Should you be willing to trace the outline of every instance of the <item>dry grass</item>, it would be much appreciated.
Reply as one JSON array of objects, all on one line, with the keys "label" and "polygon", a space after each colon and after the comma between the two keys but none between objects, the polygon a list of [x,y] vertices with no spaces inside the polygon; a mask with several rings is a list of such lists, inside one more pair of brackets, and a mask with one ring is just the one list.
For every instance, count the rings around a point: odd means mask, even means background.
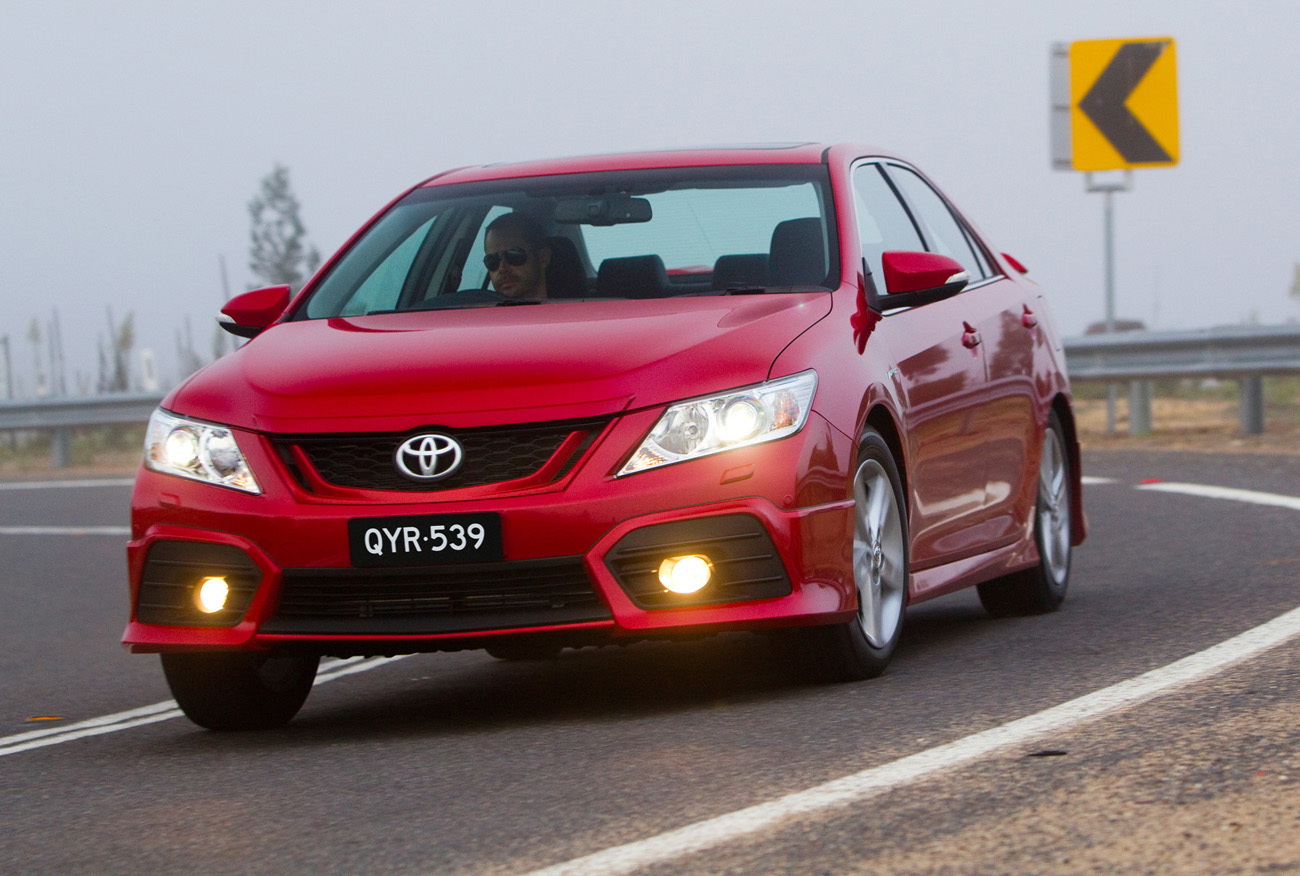
[{"label": "dry grass", "polygon": [[54,469],[49,451],[30,454],[23,454],[0,460],[0,480],[22,480],[53,477],[61,479],[74,479],[92,477],[126,477],[134,475],[140,461],[141,453],[139,449],[127,450],[100,450],[88,459],[79,459],[66,468]]},{"label": "dry grass", "polygon": [[145,427],[139,426],[111,426],[75,429],[69,446],[70,466],[57,469],[53,467],[49,433],[33,432],[14,434],[0,432],[0,480],[25,480],[50,477],[72,479],[87,477],[132,476],[140,463]]},{"label": "dry grass", "polygon": [[1152,433],[1144,436],[1128,436],[1128,401],[1122,394],[1116,406],[1116,435],[1107,434],[1107,414],[1105,400],[1075,400],[1075,410],[1081,443],[1087,449],[1168,449],[1213,452],[1300,454],[1300,405],[1283,401],[1267,405],[1265,420],[1265,434],[1254,436],[1240,434],[1238,407],[1235,398],[1208,397],[1204,398],[1165,397],[1153,399],[1151,407]]}]

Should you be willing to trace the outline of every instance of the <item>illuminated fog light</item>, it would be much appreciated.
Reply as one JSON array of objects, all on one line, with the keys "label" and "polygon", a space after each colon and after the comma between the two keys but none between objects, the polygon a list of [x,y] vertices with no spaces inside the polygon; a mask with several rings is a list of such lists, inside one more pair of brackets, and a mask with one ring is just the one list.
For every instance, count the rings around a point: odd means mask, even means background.
[{"label": "illuminated fog light", "polygon": [[707,585],[711,577],[712,569],[709,560],[704,556],[691,555],[665,559],[659,569],[659,580],[667,590],[680,594],[696,593]]},{"label": "illuminated fog light", "polygon": [[200,610],[209,614],[218,612],[225,608],[229,592],[229,587],[225,579],[220,577],[209,577],[202,581],[197,591],[196,602]]}]

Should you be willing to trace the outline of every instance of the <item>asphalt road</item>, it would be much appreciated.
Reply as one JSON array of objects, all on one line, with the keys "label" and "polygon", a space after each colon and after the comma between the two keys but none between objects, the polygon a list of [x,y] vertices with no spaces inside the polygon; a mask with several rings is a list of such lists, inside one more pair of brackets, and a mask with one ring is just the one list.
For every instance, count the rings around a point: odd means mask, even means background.
[{"label": "asphalt road", "polygon": [[[796,682],[757,636],[567,652],[556,662],[506,665],[478,652],[409,657],[317,687],[291,726],[263,734],[213,734],[175,718],[7,754],[5,739],[167,701],[169,696],[155,657],[128,655],[116,644],[126,617],[123,534],[30,532],[23,527],[126,526],[129,488],[0,489],[0,842],[0,873],[417,874],[524,873],[741,810],[996,728],[1199,652],[1300,606],[1298,510],[1135,488],[1153,478],[1300,496],[1300,458],[1111,451],[1086,457],[1085,474],[1114,481],[1085,488],[1092,536],[1076,555],[1070,594],[1061,612],[1041,617],[994,621],[969,592],[910,609],[903,645],[885,677],[861,684],[809,687]],[[1021,743],[955,770],[932,774],[851,806],[822,810],[692,855],[648,863],[645,873],[831,873],[1146,872],[1146,857],[1221,862],[1210,869],[1151,865],[1150,872],[1233,872],[1263,867],[1300,870],[1300,850],[1268,835],[1300,836],[1300,802],[1287,769],[1300,781],[1295,641],[1219,675],[1135,707]],[[1231,805],[1256,814],[1233,828],[1219,816]],[[1255,836],[1253,852],[1224,841]],[[1135,841],[1134,818],[1146,819],[1146,838]]]}]

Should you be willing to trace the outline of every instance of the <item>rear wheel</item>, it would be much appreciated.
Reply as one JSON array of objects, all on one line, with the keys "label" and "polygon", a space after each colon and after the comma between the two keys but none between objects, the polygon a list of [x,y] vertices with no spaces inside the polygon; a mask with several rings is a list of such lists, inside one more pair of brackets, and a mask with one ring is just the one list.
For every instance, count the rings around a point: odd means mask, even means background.
[{"label": "rear wheel", "polygon": [[1072,500],[1070,486],[1070,466],[1059,418],[1052,412],[1045,431],[1039,469],[1037,498],[1034,513],[1034,535],[1039,554],[1037,566],[978,585],[978,591],[982,604],[989,613],[999,617],[1045,613],[1056,610],[1066,596],[1071,560]]},{"label": "rear wheel", "polygon": [[255,730],[283,726],[295,716],[310,693],[319,663],[318,655],[235,652],[207,652],[203,653],[166,653],[161,655],[162,666],[169,686],[180,708],[191,721],[205,728],[216,730]]},{"label": "rear wheel", "polygon": [[879,434],[869,430],[861,441],[858,464],[851,486],[854,500],[853,571],[858,603],[857,617],[842,625],[807,629],[803,634],[816,648],[819,674],[832,680],[850,681],[875,677],[884,671],[901,637],[907,594],[908,545],[905,506],[899,473],[889,447]]}]

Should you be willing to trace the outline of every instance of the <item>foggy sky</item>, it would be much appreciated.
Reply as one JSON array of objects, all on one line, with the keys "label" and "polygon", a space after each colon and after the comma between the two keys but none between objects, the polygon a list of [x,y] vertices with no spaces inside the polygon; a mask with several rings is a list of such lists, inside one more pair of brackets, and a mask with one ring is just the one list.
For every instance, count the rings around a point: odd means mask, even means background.
[{"label": "foggy sky", "polygon": [[1065,4],[995,0],[976,3],[695,0],[632,4],[576,0],[475,4],[417,0],[356,4],[228,0],[219,4],[8,2],[0,22],[0,336],[9,336],[15,374],[30,395],[37,353],[26,338],[33,318],[45,329],[57,310],[71,378],[96,373],[96,342],[107,337],[107,310],[135,316],[137,346],[155,349],[165,385],[176,381],[176,335],[188,326],[200,356],[211,358],[213,315],[224,301],[220,263],[224,257],[231,292],[249,289],[247,204],[276,162],[288,165],[311,241],[326,255],[404,187],[457,165],[636,149],[764,141],[853,140],[899,152],[934,177],[998,249],[1013,254],[1047,290],[1059,324],[1070,335],[1103,318],[1102,198],[1085,193],[1082,174],[1050,169],[1048,137],[1048,56],[1053,41],[1166,35],[1177,40],[1181,162],[1177,168],[1137,171],[1134,190],[1116,196],[1118,314],[1163,330],[1246,322],[1280,323],[1300,317],[1300,302],[1287,296],[1300,249],[1300,178],[1294,156],[1300,136],[1299,4],[1277,0],[1250,3],[1105,0]]}]

